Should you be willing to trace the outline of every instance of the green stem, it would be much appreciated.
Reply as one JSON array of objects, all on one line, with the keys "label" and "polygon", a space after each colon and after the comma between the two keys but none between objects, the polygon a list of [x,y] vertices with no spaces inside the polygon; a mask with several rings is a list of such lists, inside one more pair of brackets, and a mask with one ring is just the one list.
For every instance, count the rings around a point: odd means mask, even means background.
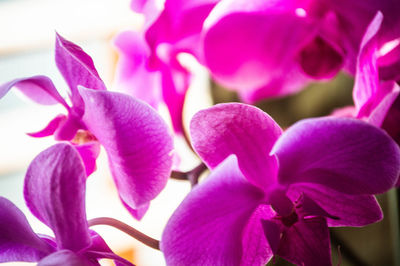
[{"label": "green stem", "polygon": [[391,230],[392,239],[393,255],[393,260],[395,266],[400,266],[400,222],[399,220],[400,204],[399,189],[394,188],[388,192],[389,210],[389,214]]},{"label": "green stem", "polygon": [[351,248],[346,245],[344,241],[340,238],[336,232],[331,231],[330,235],[332,243],[334,246],[338,246],[339,258],[339,262],[341,259],[341,255],[354,265],[359,266],[367,266],[368,264],[361,259]]}]

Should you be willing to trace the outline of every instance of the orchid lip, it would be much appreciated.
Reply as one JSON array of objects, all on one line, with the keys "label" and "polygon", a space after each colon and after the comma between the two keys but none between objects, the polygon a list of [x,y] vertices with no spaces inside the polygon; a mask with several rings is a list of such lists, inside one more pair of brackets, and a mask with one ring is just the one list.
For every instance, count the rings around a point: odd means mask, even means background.
[{"label": "orchid lip", "polygon": [[269,191],[267,199],[268,202],[271,206],[274,211],[279,215],[283,217],[286,217],[290,215],[294,212],[295,207],[292,201],[288,198],[286,194],[286,190],[280,187],[276,187]]},{"label": "orchid lip", "polygon": [[286,227],[290,227],[295,224],[295,223],[299,221],[299,217],[297,213],[295,211],[291,211],[293,212],[287,216],[283,217],[277,217],[280,221],[281,219],[282,224],[286,226]]}]

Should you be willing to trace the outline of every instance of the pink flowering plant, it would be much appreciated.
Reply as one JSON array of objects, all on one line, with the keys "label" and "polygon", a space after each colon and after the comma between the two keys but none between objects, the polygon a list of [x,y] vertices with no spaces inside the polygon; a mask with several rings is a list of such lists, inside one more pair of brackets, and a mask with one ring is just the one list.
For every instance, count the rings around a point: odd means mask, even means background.
[{"label": "pink flowering plant", "polygon": [[[18,90],[31,100],[42,105],[60,104],[65,108],[65,114],[58,114],[40,131],[27,134],[36,138],[53,136],[58,143],[41,152],[29,165],[24,182],[24,196],[26,204],[33,215],[52,230],[52,237],[34,232],[23,213],[9,200],[0,195],[0,262],[36,262],[40,265],[100,265],[100,258],[112,259],[116,265],[132,265],[132,263],[113,252],[100,234],[89,228],[94,225],[105,224],[121,230],[163,254],[167,265],[264,265],[278,257],[298,266],[333,265],[331,250],[336,244],[330,240],[330,227],[362,227],[383,220],[383,212],[375,196],[391,190],[398,199],[400,168],[400,3],[393,0],[372,1],[290,0],[265,1],[257,0],[166,0],[161,8],[152,0],[132,0],[131,9],[144,15],[145,22],[141,32],[123,31],[115,37],[114,44],[119,54],[113,91],[108,90],[99,75],[90,56],[80,47],[56,33],[55,62],[67,85],[67,98],[63,97],[50,78],[40,75],[15,79],[0,85],[0,99],[11,90]],[[102,146],[106,152],[110,171],[122,204],[134,219],[141,220],[170,178],[190,181],[192,188],[170,217],[158,241],[111,217],[87,219],[85,199],[87,178],[97,169],[96,162]],[[312,81],[333,79],[341,70],[354,77],[353,106],[338,109],[329,116],[303,119],[284,129],[267,113],[251,104],[263,99],[297,93]],[[181,60],[181,54],[189,54],[207,71],[214,82],[236,92],[243,103],[223,103],[199,111],[192,118],[189,126],[184,123],[186,97],[194,75]],[[201,161],[200,165],[187,172],[173,170],[173,161],[180,157],[174,146],[173,137],[185,139],[188,146]],[[398,217],[399,207],[391,208],[394,227],[399,227]],[[171,124],[166,123],[159,111],[166,106]],[[343,256],[354,260],[343,241]],[[400,241],[397,229],[392,242]]]},{"label": "pink flowering plant", "polygon": [[86,219],[85,196],[86,177],[83,163],[76,149],[64,142],[53,146],[42,152],[33,160],[26,174],[24,188],[24,194],[27,205],[33,214],[53,230],[55,237],[38,235],[33,232],[22,212],[11,202],[0,196],[1,252],[0,257],[2,262],[13,261],[39,262],[39,265],[60,265],[68,261],[72,265],[98,265],[97,258],[109,258],[115,260],[118,265],[132,265],[131,263],[115,255],[100,236],[94,231],[90,230]]}]

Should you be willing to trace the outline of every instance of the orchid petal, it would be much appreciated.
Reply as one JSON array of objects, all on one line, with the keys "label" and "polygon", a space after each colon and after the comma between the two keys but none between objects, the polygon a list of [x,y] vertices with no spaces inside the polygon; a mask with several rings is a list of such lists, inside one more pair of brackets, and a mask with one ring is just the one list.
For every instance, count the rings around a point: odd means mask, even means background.
[{"label": "orchid petal", "polygon": [[[377,54],[378,31],[383,19],[382,14],[378,12],[373,21],[372,21],[365,34],[362,42],[358,59],[357,71],[353,94],[354,101],[357,109],[357,117],[362,118],[367,117],[368,122],[376,126],[381,127],[387,115],[390,116],[397,116],[391,112],[395,109],[391,108],[399,94],[400,90],[398,85],[393,81],[380,81],[381,78],[378,73]],[[391,125],[387,129],[392,130]],[[396,136],[394,139],[398,139]]]},{"label": "orchid petal", "polygon": [[237,164],[237,160],[234,156],[230,156],[214,170],[208,178],[193,189],[176,210],[168,222],[163,233],[160,246],[168,265],[213,265],[217,264],[222,265],[239,265],[246,247],[242,247],[242,234],[251,216],[263,199],[263,192],[249,183],[240,172]]},{"label": "orchid petal", "polygon": [[94,263],[90,261],[86,258],[75,253],[69,250],[63,249],[49,255],[41,260],[37,265],[40,266],[57,266],[61,265],[70,266],[86,266],[99,265],[98,263]]},{"label": "orchid petal", "polygon": [[85,251],[85,256],[92,259],[97,260],[97,259],[106,258],[113,259],[116,264],[116,266],[129,265],[133,265],[133,264],[126,260],[113,253],[113,251],[109,248],[107,244],[99,234],[94,231],[90,231],[92,241],[92,245],[91,245],[89,250]]},{"label": "orchid petal", "polygon": [[131,266],[135,265],[112,252],[107,252],[95,251],[89,250],[91,251],[87,251],[85,255],[95,259],[109,259],[113,260],[116,266]]},{"label": "orchid petal", "polygon": [[112,251],[102,237],[96,232],[92,230],[90,230],[90,234],[92,241],[92,245],[90,246],[90,250],[94,251],[107,252],[112,252]]},{"label": "orchid petal", "polygon": [[121,32],[114,41],[121,54],[117,71],[116,91],[121,91],[145,101],[155,108],[157,108],[162,99],[168,107],[175,132],[180,133],[184,132],[182,123],[183,109],[184,102],[189,83],[190,74],[178,61],[175,54],[168,50],[168,56],[164,59],[168,62],[160,62],[158,71],[151,72],[148,68],[148,62],[150,54],[149,48],[140,34],[133,32]]},{"label": "orchid petal", "polygon": [[[370,0],[354,0],[350,6],[346,0],[337,0],[335,1],[329,1],[330,8],[340,17],[341,25],[346,25],[346,27],[342,27],[341,32],[342,30],[341,38],[347,54],[348,60],[348,69],[353,73],[355,68],[354,63],[360,50],[360,44],[366,29],[375,16],[378,11],[382,12],[384,18],[378,34],[378,45],[380,46],[387,42],[400,37],[400,20],[398,15],[400,12],[400,7],[395,0],[384,0],[380,1]],[[357,10],[356,13],[353,11]]]},{"label": "orchid petal", "polygon": [[248,180],[259,187],[264,188],[276,182],[275,177],[277,166],[275,157],[269,155],[271,149],[281,132],[280,128],[271,117],[259,109],[251,106],[235,103],[230,103],[226,104],[220,104],[205,110],[198,112],[193,118],[191,122],[190,129],[193,146],[196,151],[204,161],[210,168],[214,168],[227,157],[232,154],[236,155],[238,159],[240,168]]},{"label": "orchid petal", "polygon": [[384,82],[386,83],[381,83],[380,90],[385,95],[382,99],[376,98],[376,102],[377,104],[371,112],[367,120],[371,124],[376,126],[382,128],[387,131],[390,136],[399,144],[399,136],[396,132],[399,128],[396,122],[398,118],[399,100],[398,100],[400,92],[400,86],[393,82]]},{"label": "orchid petal", "polygon": [[343,66],[344,56],[342,52],[335,49],[325,40],[319,36],[317,36],[300,51],[299,58],[300,64],[305,73],[311,77],[316,79],[329,78],[333,78]]},{"label": "orchid petal", "polygon": [[[359,118],[367,117],[368,122],[376,126],[381,127],[388,131],[391,136],[397,141],[399,138],[393,130],[396,131],[397,126],[389,125],[392,121],[396,121],[398,117],[396,110],[396,100],[398,97],[400,90],[399,86],[393,81],[380,81],[381,78],[378,73],[378,67],[377,63],[379,51],[377,49],[378,37],[378,32],[382,23],[383,17],[379,11],[369,26],[365,34],[362,42],[358,59],[357,72],[353,93],[354,101],[358,111],[357,116]],[[384,122],[386,126],[382,126]]]},{"label": "orchid petal", "polygon": [[156,109],[161,100],[161,90],[160,86],[161,82],[160,77],[160,73],[156,72],[150,72],[147,66],[147,61],[150,55],[150,51],[142,35],[132,31],[121,32],[114,40],[114,43],[118,50],[120,56],[117,69],[116,84],[115,88],[117,90],[138,98],[146,102]]},{"label": "orchid petal", "polygon": [[[289,192],[292,196],[293,199],[305,195],[309,197],[327,212],[331,217],[325,215],[329,227],[338,226],[363,226],[380,221],[383,217],[383,215],[380,207],[374,196],[370,195],[350,195],[334,190],[322,185],[307,183],[300,183],[291,186]],[[333,220],[332,217],[336,217]]]},{"label": "orchid petal", "polygon": [[261,220],[262,227],[264,231],[265,238],[266,238],[269,245],[273,254],[277,254],[279,246],[281,232],[281,228],[280,227],[277,223],[270,220]]},{"label": "orchid petal", "polygon": [[360,52],[357,63],[357,72],[353,92],[353,96],[356,107],[359,112],[359,117],[361,117],[369,114],[370,110],[364,110],[370,106],[366,106],[371,99],[378,93],[379,85],[379,79],[377,65],[377,39],[376,35],[380,28],[383,18],[382,14],[378,12],[374,19],[368,27],[361,44]]},{"label": "orchid petal", "polygon": [[391,43],[396,42],[397,46],[392,49],[391,51],[386,54],[379,57],[378,60],[379,72],[379,76],[381,80],[400,80],[400,72],[397,70],[400,69],[400,37],[387,43]]},{"label": "orchid petal", "polygon": [[186,95],[189,85],[190,74],[178,61],[175,56],[168,64],[164,64],[161,66],[162,80],[162,94],[164,101],[168,108],[171,118],[173,127],[175,132],[182,134],[184,134],[183,119],[183,109]]},{"label": "orchid petal", "polygon": [[307,266],[322,265],[331,265],[331,255],[329,233],[325,218],[317,217],[312,218],[302,219],[284,231],[280,243],[278,251],[278,255],[294,264]]},{"label": "orchid petal", "polygon": [[321,207],[318,203],[308,196],[308,194],[302,193],[298,198],[298,207],[297,214],[301,216],[302,217],[310,217],[317,216],[321,217],[328,218],[335,220],[339,219],[339,218],[331,214]]},{"label": "orchid petal", "polygon": [[[387,96],[371,115],[371,118],[374,118],[376,113],[380,112],[384,112],[386,115],[382,121],[381,126],[396,142],[396,143],[400,145],[400,128],[398,122],[400,118],[400,86],[396,85],[396,88],[389,94]],[[381,106],[385,106],[382,109]]]},{"label": "orchid petal", "polygon": [[33,101],[40,104],[45,105],[50,105],[59,103],[63,105],[69,111],[69,107],[63,98],[58,92],[53,83],[48,77],[44,76],[31,76],[33,77],[16,79],[7,83],[0,85],[0,98],[2,98],[12,87],[16,87],[18,89],[26,96]]},{"label": "orchid petal", "polygon": [[[240,265],[243,266],[261,265],[265,265],[273,255],[275,250],[275,244],[279,243],[275,243],[272,239],[268,240],[264,237],[262,237],[264,234],[264,230],[262,224],[262,220],[271,219],[275,214],[272,210],[270,206],[266,205],[259,205],[252,215],[249,219],[247,224],[242,234],[242,256]],[[278,238],[280,233],[278,229]]]},{"label": "orchid petal", "polygon": [[172,163],[172,153],[173,147],[172,138],[164,121],[150,106],[129,96],[115,92],[101,91],[79,88],[85,104],[85,112],[83,120],[90,131],[104,147],[108,155],[111,170],[121,198],[127,205],[134,209],[138,209],[144,206],[157,195],[164,187],[170,175]]},{"label": "orchid petal", "polygon": [[90,56],[83,51],[79,46],[65,39],[56,32],[55,60],[58,68],[69,86],[71,93],[71,99],[74,106],[78,113],[83,112],[83,103],[78,91],[78,85],[97,90],[107,90],[103,82],[99,76],[92,60]]},{"label": "orchid petal", "polygon": [[75,145],[76,150],[78,151],[81,157],[85,167],[86,172],[86,176],[90,176],[96,169],[96,160],[99,155],[100,151],[100,144],[96,141],[92,141],[90,142],[78,145]]},{"label": "orchid petal", "polygon": [[152,0],[131,0],[131,4],[130,5],[132,10],[139,13],[143,11],[145,8],[145,6],[152,2],[155,2]]},{"label": "orchid petal", "polygon": [[145,204],[144,204],[138,208],[135,209],[130,207],[127,203],[125,203],[123,199],[120,196],[120,199],[123,205],[135,219],[140,220],[141,220],[147,211],[150,205],[149,203]]},{"label": "orchid petal", "polygon": [[33,262],[38,261],[53,251],[51,246],[37,236],[33,231],[24,215],[12,202],[5,198],[0,197],[0,262],[23,261]]},{"label": "orchid petal", "polygon": [[59,143],[47,149],[39,154],[32,162],[29,167],[25,178],[24,193],[25,199],[28,206],[33,214],[52,229],[55,235],[58,248],[78,251],[90,245],[90,240],[85,210],[85,184],[86,178],[84,166],[78,152],[71,145],[64,143]]},{"label": "orchid petal", "polygon": [[317,26],[309,19],[296,16],[294,8],[290,6],[286,7],[284,1],[259,1],[255,2],[241,1],[221,1],[213,10],[205,23],[204,46],[204,52],[205,62],[215,79],[224,86],[242,91],[260,88],[282,75],[282,69],[291,68],[296,64],[295,59],[299,50],[313,39],[317,32]]},{"label": "orchid petal", "polygon": [[54,133],[54,138],[57,140],[64,140],[69,141],[73,139],[76,135],[79,129],[83,129],[84,127],[81,122],[81,118],[74,113],[69,113],[69,114],[64,122],[59,124],[59,126]]},{"label": "orchid petal", "polygon": [[[198,0],[194,1],[180,0],[167,0],[164,6],[164,10],[159,15],[152,25],[146,30],[146,39],[152,51],[154,57],[158,58],[157,47],[162,43],[170,43],[174,44],[185,39],[187,39],[194,35],[200,35],[204,21],[214,6],[219,0]],[[185,45],[185,51],[194,54],[199,54],[199,43],[191,42],[191,45]]]},{"label": "orchid petal", "polygon": [[283,133],[275,145],[271,153],[277,156],[279,163],[279,182],[287,185],[300,182],[307,182],[321,184],[347,194],[373,194],[385,192],[394,185],[400,172],[400,153],[399,148],[393,140],[382,130],[359,120],[344,118],[317,118],[304,120],[297,123]]},{"label": "orchid petal", "polygon": [[27,133],[29,136],[38,138],[45,137],[53,135],[60,126],[67,120],[67,116],[62,114],[58,115],[48,123],[48,125],[43,129],[37,132],[29,133]]},{"label": "orchid petal", "polygon": [[136,12],[144,14],[145,18],[144,30],[145,29],[147,29],[157,18],[160,14],[162,12],[161,7],[158,6],[159,1],[155,0],[132,0],[130,6],[133,11]]}]

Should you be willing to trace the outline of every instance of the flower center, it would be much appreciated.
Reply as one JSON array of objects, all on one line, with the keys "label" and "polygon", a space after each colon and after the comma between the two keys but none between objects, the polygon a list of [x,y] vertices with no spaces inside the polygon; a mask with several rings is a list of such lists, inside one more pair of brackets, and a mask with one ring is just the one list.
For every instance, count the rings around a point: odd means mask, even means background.
[{"label": "flower center", "polygon": [[282,222],[286,227],[290,227],[294,224],[299,220],[297,213],[294,210],[290,215],[282,217],[278,217],[278,219],[282,221]]},{"label": "flower center", "polygon": [[74,137],[71,142],[75,144],[85,144],[85,143],[97,140],[95,136],[90,132],[86,130],[78,130],[75,136]]},{"label": "flower center", "polygon": [[271,190],[269,193],[268,202],[271,206],[277,213],[279,215],[283,217],[285,217],[291,215],[294,211],[294,205],[292,201],[286,196],[286,191],[283,189],[278,188]]}]

